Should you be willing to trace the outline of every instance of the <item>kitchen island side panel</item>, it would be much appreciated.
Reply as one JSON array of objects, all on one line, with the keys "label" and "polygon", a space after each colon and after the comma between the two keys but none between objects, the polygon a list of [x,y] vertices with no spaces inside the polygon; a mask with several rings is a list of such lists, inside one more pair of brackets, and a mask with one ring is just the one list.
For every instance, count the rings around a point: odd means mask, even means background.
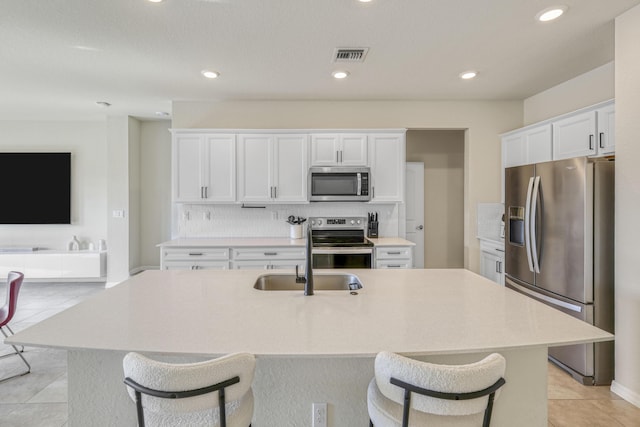
[{"label": "kitchen island side panel", "polygon": [[[253,385],[255,403],[253,427],[294,427],[311,426],[311,403],[328,402],[328,427],[348,427],[368,425],[367,400],[367,386],[373,375],[373,357],[262,357],[258,356],[256,374]],[[134,403],[128,397],[123,382],[122,359],[126,353],[115,351],[74,350],[69,352],[69,427],[136,426],[136,412]],[[492,420],[492,427],[547,427],[547,351],[545,347],[500,351],[507,361],[506,382],[495,405]],[[438,363],[461,364],[479,360],[488,353],[469,353],[465,354],[421,356],[416,359]],[[202,360],[202,357],[179,359],[174,356],[175,361]]]}]

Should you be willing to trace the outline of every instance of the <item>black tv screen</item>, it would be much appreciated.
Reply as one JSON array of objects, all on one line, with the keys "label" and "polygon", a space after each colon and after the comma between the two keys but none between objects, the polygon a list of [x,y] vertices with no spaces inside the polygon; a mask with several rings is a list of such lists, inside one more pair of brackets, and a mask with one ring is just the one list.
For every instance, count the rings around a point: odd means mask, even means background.
[{"label": "black tv screen", "polygon": [[2,206],[0,210],[0,224],[70,224],[71,214],[71,153],[6,153],[0,153],[0,196],[2,200]]}]

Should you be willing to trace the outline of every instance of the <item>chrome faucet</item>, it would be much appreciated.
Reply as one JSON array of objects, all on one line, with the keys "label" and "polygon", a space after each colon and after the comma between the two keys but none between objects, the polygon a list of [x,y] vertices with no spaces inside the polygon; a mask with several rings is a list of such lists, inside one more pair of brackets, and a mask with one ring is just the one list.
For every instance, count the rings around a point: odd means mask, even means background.
[{"label": "chrome faucet", "polygon": [[298,275],[298,267],[296,264],[296,283],[304,283],[304,295],[314,295],[312,260],[312,231],[310,225],[307,228],[306,253],[306,262],[304,278]]}]

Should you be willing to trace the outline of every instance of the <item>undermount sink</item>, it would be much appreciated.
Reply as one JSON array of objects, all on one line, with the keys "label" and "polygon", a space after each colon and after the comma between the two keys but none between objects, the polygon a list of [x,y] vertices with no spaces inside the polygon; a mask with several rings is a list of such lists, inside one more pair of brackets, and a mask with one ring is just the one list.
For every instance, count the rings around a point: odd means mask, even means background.
[{"label": "undermount sink", "polygon": [[[355,291],[361,289],[362,285],[357,276],[350,274],[314,274],[313,279],[313,286],[316,291]],[[265,274],[258,277],[253,287],[256,289],[266,291],[290,291],[295,290],[300,291],[304,291],[304,283],[296,283],[296,274]]]}]

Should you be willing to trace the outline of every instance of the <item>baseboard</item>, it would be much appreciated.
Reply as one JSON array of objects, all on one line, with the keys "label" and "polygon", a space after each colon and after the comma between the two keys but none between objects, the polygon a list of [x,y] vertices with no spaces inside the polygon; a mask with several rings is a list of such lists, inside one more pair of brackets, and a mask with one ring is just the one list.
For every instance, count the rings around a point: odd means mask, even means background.
[{"label": "baseboard", "polygon": [[640,394],[622,385],[614,380],[611,385],[611,391],[625,400],[637,407],[640,408]]}]

